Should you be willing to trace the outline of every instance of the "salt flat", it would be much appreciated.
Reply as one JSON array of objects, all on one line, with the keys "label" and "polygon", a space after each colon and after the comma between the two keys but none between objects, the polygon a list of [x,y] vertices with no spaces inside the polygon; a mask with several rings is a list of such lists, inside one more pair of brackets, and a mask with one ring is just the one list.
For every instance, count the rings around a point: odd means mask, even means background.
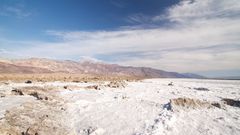
[{"label": "salt flat", "polygon": [[[27,133],[50,134],[107,135],[158,135],[162,134],[171,135],[182,134],[191,135],[193,134],[198,135],[218,135],[223,134],[236,135],[240,134],[240,109],[236,101],[240,101],[240,81],[220,80],[181,79],[149,79],[133,82],[124,82],[124,86],[114,87],[110,87],[109,82],[76,83],[60,82],[34,83],[30,84],[18,83],[2,84],[0,87],[0,93],[5,96],[0,97],[0,110],[1,114],[0,127],[0,134],[6,134],[14,130],[13,134]],[[13,95],[11,91],[14,87],[19,89],[32,86],[46,88],[51,87],[51,91],[42,91],[37,99],[24,93],[24,95]],[[235,100],[234,104],[228,104],[222,100],[226,98]],[[41,95],[48,96],[47,100],[39,98]],[[18,117],[18,121],[15,121],[10,118],[13,117]],[[43,113],[45,117],[40,121],[36,119],[43,118]],[[173,85],[168,85],[171,81]],[[92,88],[88,86],[98,86]],[[24,123],[19,125],[19,121]],[[35,117],[27,116],[30,115]]]}]

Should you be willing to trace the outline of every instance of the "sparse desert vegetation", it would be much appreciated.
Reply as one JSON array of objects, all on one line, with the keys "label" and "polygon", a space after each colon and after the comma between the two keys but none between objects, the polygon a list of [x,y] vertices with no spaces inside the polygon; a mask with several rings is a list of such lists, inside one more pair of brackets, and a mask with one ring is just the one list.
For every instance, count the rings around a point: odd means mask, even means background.
[{"label": "sparse desert vegetation", "polygon": [[73,82],[90,82],[99,81],[122,80],[137,80],[144,79],[141,77],[127,76],[123,75],[119,76],[99,75],[87,74],[78,74],[60,73],[47,73],[43,74],[0,74],[0,81],[3,82],[7,83],[7,81],[14,82],[25,82],[29,80],[35,82],[49,82],[56,81]]}]

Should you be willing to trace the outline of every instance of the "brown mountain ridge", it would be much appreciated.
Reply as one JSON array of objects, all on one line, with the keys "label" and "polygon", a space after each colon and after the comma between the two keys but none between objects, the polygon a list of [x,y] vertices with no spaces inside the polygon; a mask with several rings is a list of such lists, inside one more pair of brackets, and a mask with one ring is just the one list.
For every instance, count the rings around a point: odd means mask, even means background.
[{"label": "brown mountain ridge", "polygon": [[82,74],[107,75],[123,75],[139,77],[148,78],[204,78],[204,77],[194,74],[186,73],[188,74],[182,74],[175,72],[169,72],[161,70],[145,67],[119,66],[121,65],[113,64],[109,64],[101,62],[91,61],[90,60],[86,61],[79,61],[81,62],[66,60],[56,60],[41,58],[30,58],[30,59],[8,60],[0,60],[0,73],[26,73],[24,74],[33,73],[61,73]]}]

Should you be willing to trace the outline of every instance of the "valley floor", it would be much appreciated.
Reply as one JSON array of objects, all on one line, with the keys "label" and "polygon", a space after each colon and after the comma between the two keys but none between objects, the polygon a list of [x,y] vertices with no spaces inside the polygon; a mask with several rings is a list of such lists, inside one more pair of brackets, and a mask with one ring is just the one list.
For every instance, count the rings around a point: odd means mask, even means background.
[{"label": "valley floor", "polygon": [[126,81],[112,82],[105,81],[101,82],[81,82],[77,83],[71,82],[39,82],[27,84],[25,83],[1,83],[0,88],[0,134],[9,135],[13,135],[17,134],[24,135],[80,135],[172,135],[180,134],[189,135],[240,135],[240,81],[218,80],[182,79],[146,79],[148,80],[125,82]]}]

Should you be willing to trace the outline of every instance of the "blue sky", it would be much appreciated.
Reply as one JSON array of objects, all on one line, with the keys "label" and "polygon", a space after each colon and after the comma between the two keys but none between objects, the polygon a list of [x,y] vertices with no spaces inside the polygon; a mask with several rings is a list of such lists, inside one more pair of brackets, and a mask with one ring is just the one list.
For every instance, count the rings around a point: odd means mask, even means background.
[{"label": "blue sky", "polygon": [[1,28],[3,28],[6,35],[13,38],[22,40],[25,39],[34,38],[39,39],[39,36],[44,39],[44,30],[60,30],[75,31],[82,30],[86,31],[105,30],[110,30],[117,29],[123,26],[133,26],[141,24],[146,22],[139,22],[133,18],[135,18],[147,15],[152,16],[157,15],[162,12],[168,7],[179,2],[176,0],[111,0],[52,0],[40,0],[42,1],[34,0],[1,0],[1,9],[2,14],[0,20],[1,24]]},{"label": "blue sky", "polygon": [[240,75],[240,14],[240,0],[0,0],[0,57],[7,58],[18,58],[41,57],[57,59],[64,59],[79,60],[83,58],[97,59],[108,62],[134,66],[147,66],[170,71],[198,73],[209,76],[227,76]]}]

